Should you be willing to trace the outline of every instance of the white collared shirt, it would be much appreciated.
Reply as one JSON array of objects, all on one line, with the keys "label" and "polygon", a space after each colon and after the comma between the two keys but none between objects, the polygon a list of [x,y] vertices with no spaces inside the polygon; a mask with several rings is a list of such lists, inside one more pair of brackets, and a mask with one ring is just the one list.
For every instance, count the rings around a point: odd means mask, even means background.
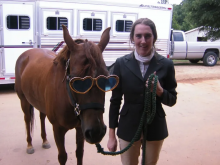
[{"label": "white collared shirt", "polygon": [[[150,60],[149,62],[145,62],[145,63],[138,60],[137,60],[139,65],[142,76],[144,78],[145,75],[149,66],[149,64]],[[136,50],[134,52],[135,56],[139,56]],[[154,54],[154,49],[151,54],[152,57],[150,58],[152,58]]]},{"label": "white collared shirt", "polygon": [[144,78],[145,75],[149,66],[150,65],[139,61],[138,61],[141,73],[143,78]]}]

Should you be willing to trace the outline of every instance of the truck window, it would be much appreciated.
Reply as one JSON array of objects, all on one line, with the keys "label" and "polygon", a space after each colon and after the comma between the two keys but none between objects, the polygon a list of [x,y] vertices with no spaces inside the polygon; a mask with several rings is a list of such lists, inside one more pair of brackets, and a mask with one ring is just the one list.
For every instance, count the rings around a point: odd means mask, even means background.
[{"label": "truck window", "polygon": [[129,20],[117,20],[116,23],[116,31],[119,32],[130,32],[131,30],[131,29],[133,22]]},{"label": "truck window", "polygon": [[47,17],[47,29],[50,30],[62,30],[62,24],[66,26],[68,29],[68,19],[65,17]]},{"label": "truck window", "polygon": [[83,30],[88,31],[101,31],[102,29],[102,20],[100,19],[88,18],[84,18],[83,21]]},{"label": "truck window", "polygon": [[20,16],[14,15],[11,15],[7,16],[7,28],[10,29],[29,29],[30,27],[30,18],[27,16]]},{"label": "truck window", "polygon": [[183,36],[184,35],[180,32],[173,32],[174,41],[184,41]]}]

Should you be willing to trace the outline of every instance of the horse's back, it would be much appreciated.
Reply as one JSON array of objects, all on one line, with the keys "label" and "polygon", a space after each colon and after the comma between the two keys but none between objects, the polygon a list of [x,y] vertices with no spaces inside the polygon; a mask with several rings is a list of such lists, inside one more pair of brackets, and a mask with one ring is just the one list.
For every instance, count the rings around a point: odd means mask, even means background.
[{"label": "horse's back", "polygon": [[44,49],[31,49],[26,51],[20,55],[16,62],[15,71],[16,80],[19,80],[22,75],[27,68],[30,68],[29,71],[34,73],[35,71],[39,71],[38,72],[43,69],[45,72],[45,70],[50,62],[51,63],[56,56],[54,52]]},{"label": "horse's back", "polygon": [[29,62],[38,60],[42,59],[43,60],[51,59],[50,60],[55,58],[56,56],[56,54],[55,53],[51,51],[46,49],[42,49],[34,48],[35,49],[30,49],[22,53],[17,60],[16,64],[16,68],[20,66],[21,64],[22,66],[21,62],[22,64],[28,57],[28,60]]}]

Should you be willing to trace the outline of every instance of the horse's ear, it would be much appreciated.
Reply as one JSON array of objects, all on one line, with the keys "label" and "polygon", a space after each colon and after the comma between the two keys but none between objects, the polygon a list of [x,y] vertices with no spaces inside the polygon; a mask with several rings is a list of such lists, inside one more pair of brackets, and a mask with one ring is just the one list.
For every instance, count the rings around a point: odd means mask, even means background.
[{"label": "horse's ear", "polygon": [[67,45],[69,49],[69,50],[73,51],[75,49],[73,48],[77,46],[77,45],[73,40],[70,35],[66,26],[64,25],[62,25],[63,30],[63,34],[64,40]]},{"label": "horse's ear", "polygon": [[103,52],[109,41],[110,37],[109,33],[111,28],[112,27],[108,27],[107,30],[106,28],[102,34],[100,41],[98,45],[101,51]]}]

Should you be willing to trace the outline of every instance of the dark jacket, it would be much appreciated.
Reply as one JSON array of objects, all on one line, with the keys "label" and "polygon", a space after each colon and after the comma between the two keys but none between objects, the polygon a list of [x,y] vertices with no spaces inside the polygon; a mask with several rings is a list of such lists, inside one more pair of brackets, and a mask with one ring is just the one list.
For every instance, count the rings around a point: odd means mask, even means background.
[{"label": "dark jacket", "polygon": [[[118,137],[126,141],[131,141],[135,134],[139,125],[140,120],[144,107],[144,102],[145,84],[148,77],[155,71],[159,81],[163,89],[163,93],[161,97],[156,96],[156,114],[154,119],[152,123],[148,126],[147,135],[147,140],[152,141],[161,140],[167,137],[168,133],[166,121],[165,117],[166,115],[162,107],[162,103],[168,106],[173,106],[176,102],[177,97],[177,93],[175,89],[177,85],[175,77],[175,73],[174,66],[172,61],[156,53],[149,63],[149,66],[145,75],[144,78],[142,77],[139,65],[132,51],[132,53],[117,59],[115,63],[113,73],[119,77],[119,83],[117,87],[112,91],[112,94],[109,115],[109,127],[114,128],[118,127],[117,133]],[[124,96],[124,103],[120,110],[121,101]]]}]

